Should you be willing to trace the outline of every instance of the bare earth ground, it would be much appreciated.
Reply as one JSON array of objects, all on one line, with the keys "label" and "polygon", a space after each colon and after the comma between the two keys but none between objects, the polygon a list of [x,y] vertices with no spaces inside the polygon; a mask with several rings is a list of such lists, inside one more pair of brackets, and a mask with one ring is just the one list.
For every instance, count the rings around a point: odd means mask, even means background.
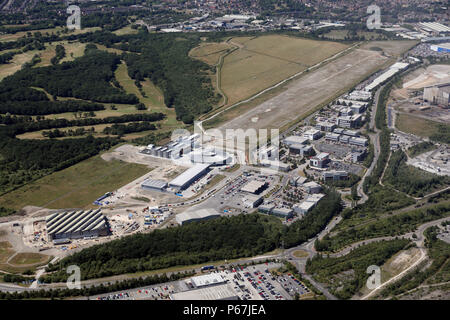
[{"label": "bare earth ground", "polygon": [[257,129],[264,128],[280,128],[316,107],[334,95],[356,83],[363,76],[382,66],[389,59],[374,51],[357,49],[346,55],[324,66],[317,70],[307,74],[287,85],[287,90],[219,127],[219,129],[224,129],[253,128]]},{"label": "bare earth ground", "polygon": [[431,86],[433,85],[450,81],[450,65],[432,65],[424,69],[419,69],[417,73],[413,73],[416,77],[408,81],[403,84],[403,88],[412,89],[421,89],[427,86]]}]

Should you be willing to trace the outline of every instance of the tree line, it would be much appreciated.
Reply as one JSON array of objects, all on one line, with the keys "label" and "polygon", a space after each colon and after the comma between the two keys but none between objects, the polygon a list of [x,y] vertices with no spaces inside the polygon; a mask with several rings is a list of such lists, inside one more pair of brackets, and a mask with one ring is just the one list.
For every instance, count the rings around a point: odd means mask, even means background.
[{"label": "tree line", "polygon": [[121,124],[117,124],[117,123],[109,127],[105,127],[103,131],[103,133],[110,135],[116,135],[121,136],[125,134],[144,131],[155,130],[157,129],[157,126],[154,124],[146,122],[136,122],[138,123]]},{"label": "tree line", "polygon": [[392,216],[376,221],[368,223],[358,227],[351,227],[346,229],[345,232],[340,232],[336,235],[332,237],[325,237],[320,241],[317,242],[316,249],[319,251],[337,251],[349,244],[368,239],[387,236],[399,236],[409,232],[415,231],[418,226],[424,223],[446,217],[450,215],[450,204],[444,203],[425,208],[422,208],[409,211]]},{"label": "tree line", "polygon": [[67,277],[65,269],[68,265],[75,264],[81,266],[82,280],[136,272],[166,268],[177,265],[191,265],[226,259],[232,259],[260,254],[274,250],[284,244],[284,247],[291,247],[299,244],[318,233],[334,215],[338,213],[341,208],[341,199],[337,191],[329,190],[326,197],[322,199],[316,209],[307,214],[304,218],[289,226],[283,226],[278,218],[271,216],[259,214],[252,214],[229,217],[222,217],[211,220],[189,223],[176,228],[159,229],[147,234],[139,234],[128,236],[103,244],[92,246],[61,260],[59,264],[49,265],[47,270],[49,274],[45,276],[45,281],[54,282],[64,281]]},{"label": "tree line", "polygon": [[438,189],[446,187],[450,184],[450,178],[446,176],[441,176],[410,166],[406,164],[407,158],[406,154],[401,149],[391,154],[388,166],[386,169],[384,177],[384,182],[392,185],[396,189],[416,197],[421,197]]},{"label": "tree line", "polygon": [[[369,266],[373,265],[382,266],[388,259],[401,250],[406,248],[410,241],[405,239],[397,239],[399,240],[384,241],[372,243],[358,247],[346,255],[337,258],[329,257],[324,257],[320,254],[316,255],[312,259],[308,259],[306,265],[306,272],[313,275],[318,281],[329,284],[331,292],[340,299],[349,299],[355,295],[366,283],[369,275],[366,271]],[[344,272],[348,273],[344,277],[340,276]]]},{"label": "tree line", "polygon": [[119,116],[113,116],[102,118],[87,118],[70,120],[62,118],[60,119],[42,119],[38,121],[22,121],[0,129],[0,133],[2,132],[11,137],[28,132],[58,128],[85,126],[91,126],[101,124],[123,123],[128,122],[136,122],[141,121],[154,122],[159,121],[165,118],[165,114],[161,113],[148,113],[144,114],[127,114]]},{"label": "tree line", "polygon": [[97,285],[85,286],[80,289],[71,289],[67,288],[63,289],[54,289],[26,290],[19,292],[10,292],[0,291],[0,300],[12,300],[35,299],[61,299],[71,297],[87,297],[112,292],[125,290],[162,283],[170,281],[175,281],[187,277],[192,276],[196,273],[191,271],[182,273],[181,272],[173,273],[169,276],[167,274],[157,275],[117,281],[113,283],[103,284]]},{"label": "tree line", "polygon": [[67,100],[65,101],[12,101],[4,102],[0,104],[0,113],[6,114],[7,113],[17,115],[44,115],[64,113],[68,112],[87,111],[96,111],[105,110],[105,108],[102,104],[76,100]]},{"label": "tree line", "polygon": [[96,47],[87,45],[83,56],[70,61],[55,65],[37,68],[25,68],[6,78],[0,83],[0,95],[8,93],[10,96],[17,88],[30,87],[38,87],[43,88],[52,95],[64,97],[71,97],[98,102],[106,102],[130,104],[135,104],[139,102],[137,97],[113,86],[110,83],[114,77],[114,72],[120,63],[120,59],[117,55],[96,49]]}]

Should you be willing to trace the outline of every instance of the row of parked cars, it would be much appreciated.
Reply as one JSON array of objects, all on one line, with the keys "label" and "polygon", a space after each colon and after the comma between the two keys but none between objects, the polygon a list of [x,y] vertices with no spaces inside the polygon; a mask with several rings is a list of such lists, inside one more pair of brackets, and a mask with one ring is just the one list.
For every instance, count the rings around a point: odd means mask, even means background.
[{"label": "row of parked cars", "polygon": [[244,275],[253,287],[257,290],[259,295],[265,300],[268,300],[272,297],[268,294],[270,293],[274,299],[279,300],[285,299],[283,297],[270,282],[267,277],[271,277],[272,280],[276,280],[270,274],[270,273],[266,268],[265,272],[267,276],[259,271],[254,271],[253,275],[249,272],[245,272]]},{"label": "row of parked cars", "polygon": [[123,299],[131,297],[130,296],[128,292],[123,293],[111,294],[104,297],[98,297],[97,300],[118,300]]}]

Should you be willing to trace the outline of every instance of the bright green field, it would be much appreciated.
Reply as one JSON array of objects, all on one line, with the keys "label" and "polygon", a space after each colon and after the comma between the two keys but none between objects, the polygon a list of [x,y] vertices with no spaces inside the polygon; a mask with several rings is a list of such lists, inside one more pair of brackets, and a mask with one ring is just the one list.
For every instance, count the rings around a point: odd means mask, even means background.
[{"label": "bright green field", "polygon": [[147,166],[119,161],[105,161],[100,156],[96,156],[66,169],[47,176],[0,197],[0,206],[18,209],[28,205],[51,208],[82,208],[87,206],[100,196],[109,191],[113,191],[122,186],[151,171]]}]

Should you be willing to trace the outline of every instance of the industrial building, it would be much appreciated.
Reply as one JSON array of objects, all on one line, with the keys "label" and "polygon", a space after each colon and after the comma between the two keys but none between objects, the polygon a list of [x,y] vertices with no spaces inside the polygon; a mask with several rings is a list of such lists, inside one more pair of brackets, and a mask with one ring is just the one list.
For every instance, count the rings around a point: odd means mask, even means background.
[{"label": "industrial building", "polygon": [[56,213],[48,217],[46,221],[47,232],[49,240],[64,239],[76,239],[86,237],[90,237],[105,236],[109,234],[110,230],[106,217],[102,213],[100,209],[93,210],[83,211],[85,210],[66,212]]},{"label": "industrial building", "polygon": [[294,186],[299,186],[303,185],[306,181],[307,179],[306,177],[298,176],[296,177],[294,177],[290,179],[290,184]]},{"label": "industrial building", "polygon": [[148,145],[142,152],[142,153],[158,157],[169,159],[177,159],[186,154],[191,152],[194,148],[198,146],[199,134],[194,134],[190,136],[183,136],[179,137],[176,141],[172,141],[164,146],[156,146],[152,144]]},{"label": "industrial building", "polygon": [[314,194],[309,196],[306,200],[300,203],[293,206],[294,211],[299,214],[305,214],[307,213],[316,206],[321,199],[326,195],[319,193],[318,194]]},{"label": "industrial building", "polygon": [[358,131],[345,129],[341,128],[337,128],[333,130],[333,134],[334,133],[340,134],[352,137],[359,137],[359,135]]},{"label": "industrial building", "polygon": [[328,164],[330,160],[329,157],[329,153],[321,153],[316,156],[310,159],[310,166],[317,168],[325,168],[327,164]]},{"label": "industrial building", "polygon": [[243,186],[241,187],[240,191],[246,192],[254,194],[259,194],[265,189],[268,187],[268,183],[264,181],[254,180],[252,180],[248,182]]},{"label": "industrial building", "polygon": [[298,214],[305,214],[309,212],[313,207],[314,209],[315,203],[313,202],[304,201],[302,202],[294,205],[293,208],[294,212],[295,212]]},{"label": "industrial building", "polygon": [[251,208],[255,208],[259,206],[263,201],[263,199],[261,196],[250,194],[252,195],[246,195],[243,199],[244,206]]},{"label": "industrial building", "polygon": [[239,298],[237,294],[232,290],[228,284],[223,284],[219,285],[216,285],[212,287],[205,287],[193,290],[184,291],[171,294],[170,297],[171,300],[238,300]]},{"label": "industrial building", "polygon": [[360,150],[354,151],[351,152],[351,161],[355,163],[356,162],[358,162],[364,160],[364,159],[367,154],[367,152],[365,148],[364,150]]},{"label": "industrial building", "polygon": [[352,145],[360,146],[364,147],[368,145],[368,140],[367,138],[359,137],[350,137],[348,143]]},{"label": "industrial building", "polygon": [[207,274],[190,278],[190,281],[193,286],[193,287],[198,288],[225,283],[226,281],[222,276],[222,275],[215,273],[209,273],[211,274]]},{"label": "industrial building", "polygon": [[213,208],[209,208],[205,209],[202,209],[194,211],[186,211],[177,215],[176,216],[176,220],[178,224],[183,225],[187,223],[215,218],[220,216],[220,214]]},{"label": "industrial building", "polygon": [[291,166],[290,164],[286,163],[276,160],[261,160],[260,163],[262,166],[269,167],[270,169],[283,171],[286,172],[290,170]]},{"label": "industrial building", "polygon": [[439,33],[446,33],[450,32],[450,28],[440,23],[434,22],[422,22],[419,24],[422,29],[428,32]]},{"label": "industrial building", "polygon": [[348,178],[348,173],[345,171],[325,171],[327,172],[323,172],[322,178],[326,181],[331,180],[344,180]]},{"label": "industrial building", "polygon": [[268,213],[282,218],[286,218],[287,219],[292,218],[293,214],[293,210],[289,208],[281,208],[275,207]]},{"label": "industrial building", "polygon": [[407,63],[397,62],[392,65],[389,69],[379,76],[371,83],[365,87],[364,91],[371,91],[392,77],[399,72],[407,68],[410,65]]},{"label": "industrial building", "polygon": [[168,185],[166,181],[153,179],[146,179],[141,185],[142,188],[146,190],[155,191],[164,191],[167,187]]},{"label": "industrial building", "polygon": [[368,103],[355,100],[345,99],[338,99],[338,103],[339,103],[348,107],[354,113],[363,113],[368,105]]},{"label": "industrial building", "polygon": [[308,194],[310,194],[321,193],[319,192],[323,189],[322,188],[317,182],[311,181],[312,182],[304,183],[302,186]]},{"label": "industrial building", "polygon": [[295,144],[291,144],[289,147],[289,154],[298,155],[299,155],[303,156],[312,154],[313,150],[313,148],[311,145]]},{"label": "industrial building", "polygon": [[325,136],[325,140],[328,141],[338,142],[340,137],[341,137],[341,135],[336,133],[327,133]]},{"label": "industrial building", "polygon": [[288,136],[282,141],[285,145],[300,144],[305,144],[308,142],[308,138],[297,136]]},{"label": "industrial building", "polygon": [[258,207],[258,211],[265,213],[270,214],[275,207],[275,205],[273,204],[263,204]]},{"label": "industrial building", "polygon": [[169,187],[174,189],[178,191],[186,189],[193,182],[207,173],[210,166],[210,164],[206,164],[198,163],[200,164],[195,164],[195,165],[184,172],[171,181],[169,183]]},{"label": "industrial building", "polygon": [[321,136],[321,132],[319,130],[315,129],[311,129],[304,132],[303,136],[309,140],[311,140],[311,141],[319,139]]},{"label": "industrial building", "polygon": [[339,127],[348,128],[355,128],[360,126],[362,121],[362,115],[360,114],[356,114],[354,115],[350,115],[342,116],[338,117],[338,125]]},{"label": "industrial building", "polygon": [[349,100],[366,101],[367,101],[371,99],[372,97],[372,93],[367,91],[356,90],[354,91],[353,91],[347,95],[346,94],[346,98]]},{"label": "industrial building", "polygon": [[430,104],[443,106],[444,107],[449,107],[450,105],[450,83],[444,83],[446,84],[441,84],[424,88],[423,100],[430,103]]},{"label": "industrial building", "polygon": [[430,49],[437,52],[450,53],[450,43],[444,43],[442,44],[438,44],[432,45],[431,44]]},{"label": "industrial building", "polygon": [[336,128],[336,124],[331,122],[326,121],[323,121],[316,123],[315,128],[318,130],[322,131],[331,132]]}]

